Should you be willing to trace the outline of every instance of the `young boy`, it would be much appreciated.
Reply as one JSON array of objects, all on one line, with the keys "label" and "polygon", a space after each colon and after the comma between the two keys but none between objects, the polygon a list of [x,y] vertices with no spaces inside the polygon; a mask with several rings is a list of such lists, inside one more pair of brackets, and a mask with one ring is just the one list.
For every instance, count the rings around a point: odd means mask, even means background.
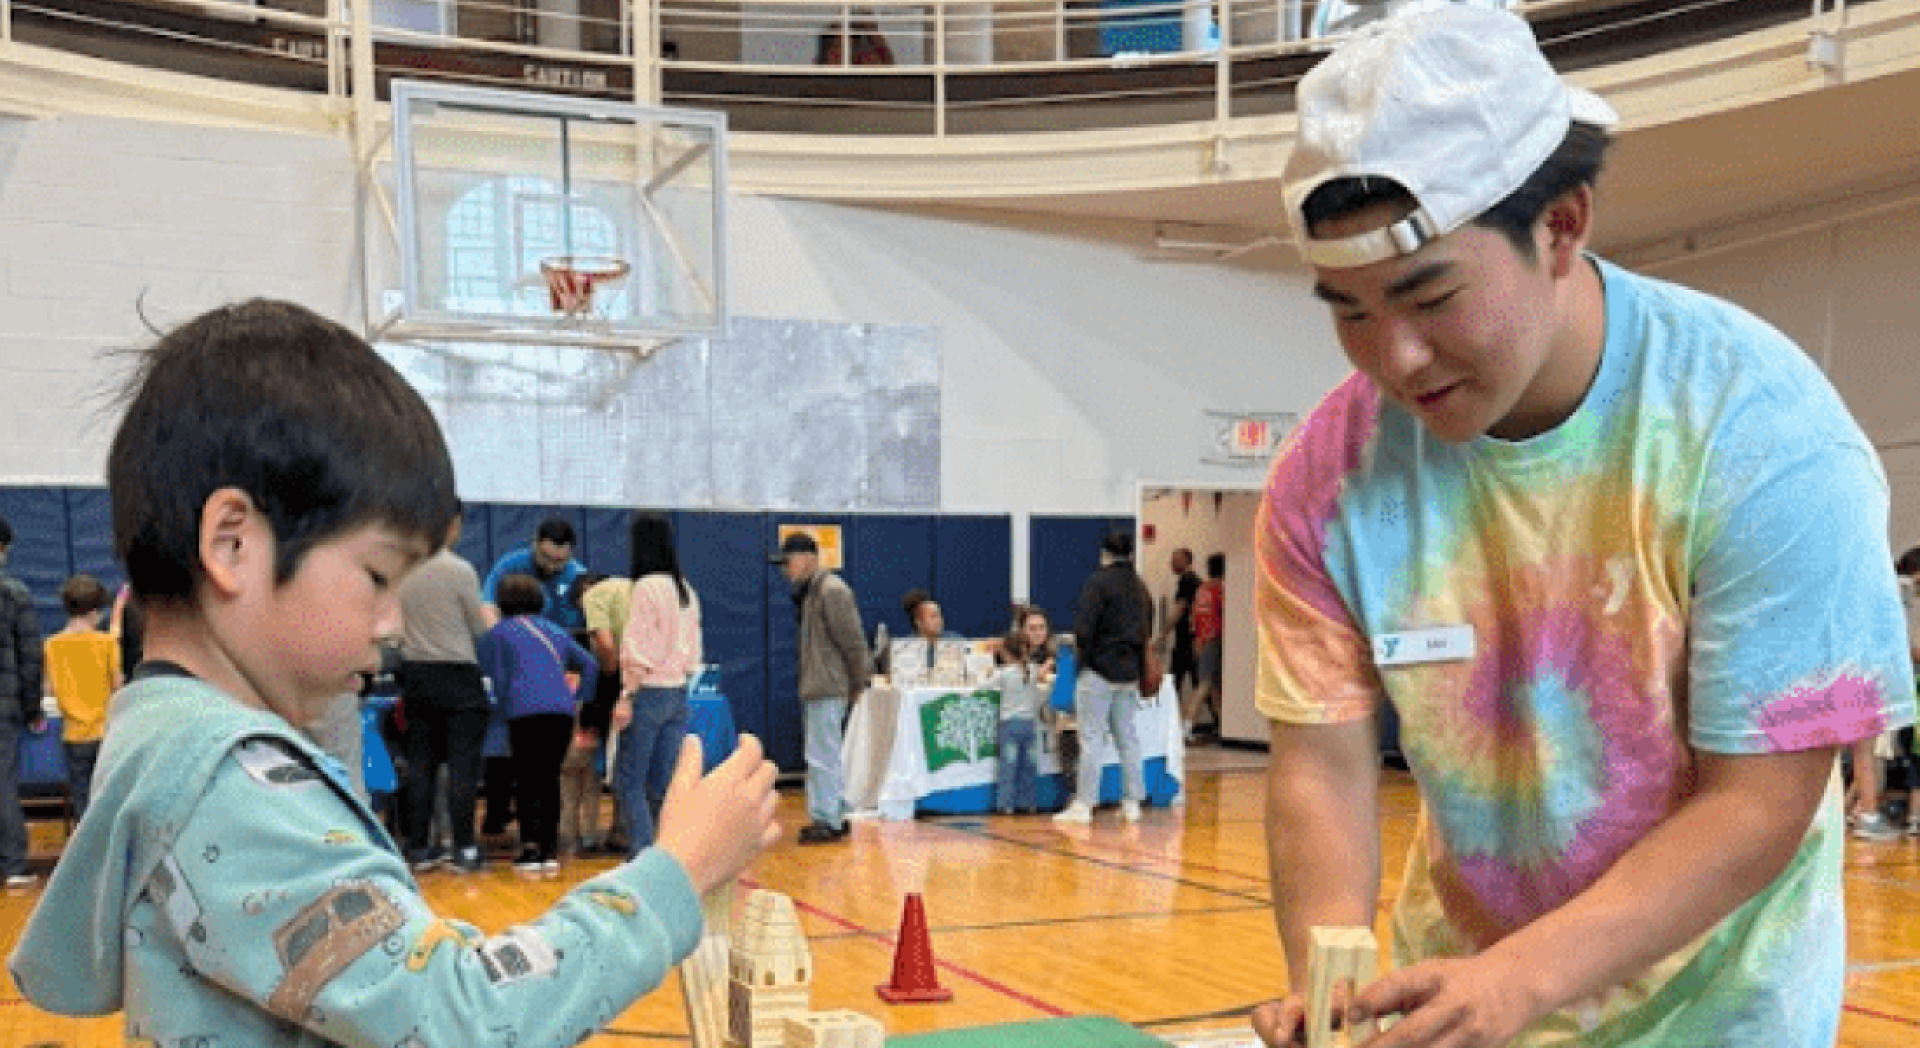
[{"label": "young boy", "polygon": [[62,740],[68,770],[69,794],[75,820],[83,818],[89,802],[90,786],[105,725],[107,702],[123,681],[118,640],[101,628],[100,613],[109,600],[106,590],[98,580],[84,573],[72,577],[62,586],[61,597],[68,621],[62,631],[46,641],[44,664],[62,714]]},{"label": "young boy", "polygon": [[[1780,333],[1732,304],[1613,267],[1587,253],[1612,110],[1554,73],[1523,20],[1509,12],[1449,5],[1385,20],[1350,37],[1299,84],[1297,142],[1282,178],[1287,215],[1355,374],[1327,396],[1278,453],[1254,533],[1259,708],[1273,723],[1266,812],[1275,909],[1295,994],[1303,988],[1313,926],[1374,926],[1381,880],[1376,715],[1391,701],[1423,808],[1392,920],[1397,970],[1356,992],[1354,1013],[1404,1017],[1369,1048],[1431,1045],[1831,1046],[1840,1018],[1846,964],[1838,749],[1914,719],[1912,670],[1887,546],[1888,488],[1875,451],[1817,365]],[[1303,1008],[1297,994],[1256,1010],[1254,1027],[1269,1044],[1297,1043]]]},{"label": "young boy", "polygon": [[452,469],[440,432],[420,397],[357,336],[292,304],[257,301],[215,310],[164,336],[143,362],[107,463],[116,550],[148,615],[144,661],[111,707],[95,796],[9,963],[21,993],[41,1008],[79,1016],[125,1010],[127,1039],[164,1044],[278,1045],[573,1044],[659,982],[695,945],[702,926],[699,893],[725,883],[774,840],[772,769],[754,740],[703,781],[698,747],[690,745],[667,803],[658,847],[573,889],[543,917],[493,937],[429,911],[398,849],[332,763],[297,730],[376,664],[378,641],[399,629],[398,582],[440,543],[455,503]]}]

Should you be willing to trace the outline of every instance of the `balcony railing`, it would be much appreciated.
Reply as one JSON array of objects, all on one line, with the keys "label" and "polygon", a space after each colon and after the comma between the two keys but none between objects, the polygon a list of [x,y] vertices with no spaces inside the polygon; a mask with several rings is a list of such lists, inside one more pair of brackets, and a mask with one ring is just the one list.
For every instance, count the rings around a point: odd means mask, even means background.
[{"label": "balcony railing", "polygon": [[[1343,34],[1378,15],[1381,6],[1340,0],[926,0],[910,4],[821,3],[816,0],[666,0],[651,6],[619,0],[0,0],[0,39],[129,63],[348,98],[356,78],[349,73],[356,42],[372,56],[374,90],[382,97],[395,76],[724,109],[734,130],[752,132],[950,136],[1218,121],[1286,111],[1295,81]],[[1563,69],[1610,62],[1809,17],[1809,0],[1536,0],[1508,4],[1532,20],[1550,58]],[[1840,0],[1811,0],[1814,19],[1832,19]]]}]

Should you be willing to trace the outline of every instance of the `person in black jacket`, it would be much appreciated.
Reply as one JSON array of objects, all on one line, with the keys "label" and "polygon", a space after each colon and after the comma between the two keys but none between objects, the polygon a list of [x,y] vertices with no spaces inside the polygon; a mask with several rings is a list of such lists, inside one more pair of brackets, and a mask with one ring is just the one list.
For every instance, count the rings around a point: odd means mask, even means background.
[{"label": "person in black jacket", "polygon": [[28,870],[28,834],[18,786],[18,751],[22,730],[39,723],[42,717],[42,641],[37,614],[30,593],[24,585],[5,572],[6,559],[15,535],[7,520],[0,517],[0,876],[8,888],[31,887],[37,880]]},{"label": "person in black jacket", "polygon": [[1145,585],[1133,567],[1133,537],[1126,532],[1113,532],[1101,543],[1101,567],[1088,578],[1080,595],[1074,630],[1079,669],[1076,685],[1075,707],[1082,743],[1075,800],[1053,818],[1062,823],[1088,823],[1097,803],[1103,763],[1090,743],[1102,730],[1112,735],[1117,747],[1123,780],[1122,819],[1137,823],[1146,793],[1142,758],[1135,723],[1150,626],[1150,600]]}]

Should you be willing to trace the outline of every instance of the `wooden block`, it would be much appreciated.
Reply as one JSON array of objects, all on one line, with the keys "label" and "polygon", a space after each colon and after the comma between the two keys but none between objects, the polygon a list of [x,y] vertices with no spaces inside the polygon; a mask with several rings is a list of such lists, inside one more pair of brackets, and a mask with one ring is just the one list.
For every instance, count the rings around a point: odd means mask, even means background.
[{"label": "wooden block", "polygon": [[1334,1048],[1353,1044],[1356,1031],[1361,1037],[1360,1044],[1376,1032],[1375,1024],[1369,1022],[1354,1030],[1342,1029],[1336,1039],[1333,1027],[1333,1008],[1338,989],[1345,982],[1355,990],[1375,978],[1377,962],[1377,943],[1370,928],[1314,927],[1311,931],[1311,951],[1309,962],[1306,1028],[1306,1048]]},{"label": "wooden block", "polygon": [[729,993],[730,925],[735,882],[730,881],[706,894],[702,900],[705,924],[701,941],[692,954],[678,966],[684,1004],[694,1048],[724,1048],[728,1023]]}]

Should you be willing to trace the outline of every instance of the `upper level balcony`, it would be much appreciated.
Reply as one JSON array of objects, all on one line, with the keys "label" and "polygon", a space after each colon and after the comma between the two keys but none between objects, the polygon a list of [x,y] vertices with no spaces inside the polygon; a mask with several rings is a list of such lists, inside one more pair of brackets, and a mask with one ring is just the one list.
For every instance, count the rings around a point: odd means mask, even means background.
[{"label": "upper level balcony", "polygon": [[[1271,188],[1290,143],[1293,85],[1344,33],[1381,15],[1382,5],[1361,0],[927,0],[903,4],[822,3],[814,0],[256,0],[0,0],[0,108],[55,107],[61,90],[213,108],[289,106],[312,124],[343,124],[359,93],[383,99],[394,76],[726,111],[731,129],[735,189],[897,203],[982,203],[1174,220],[1277,232]],[[1812,94],[1844,82],[1870,85],[1798,120],[1848,141],[1768,142],[1771,152],[1799,150],[1800,158],[1757,177],[1783,191],[1794,181],[1840,177],[1829,159],[1836,149],[1894,150],[1914,139],[1916,70],[1920,70],[1920,0],[1456,0],[1510,6],[1529,18],[1554,64],[1615,103],[1629,132]],[[139,92],[100,79],[138,80]]]}]

